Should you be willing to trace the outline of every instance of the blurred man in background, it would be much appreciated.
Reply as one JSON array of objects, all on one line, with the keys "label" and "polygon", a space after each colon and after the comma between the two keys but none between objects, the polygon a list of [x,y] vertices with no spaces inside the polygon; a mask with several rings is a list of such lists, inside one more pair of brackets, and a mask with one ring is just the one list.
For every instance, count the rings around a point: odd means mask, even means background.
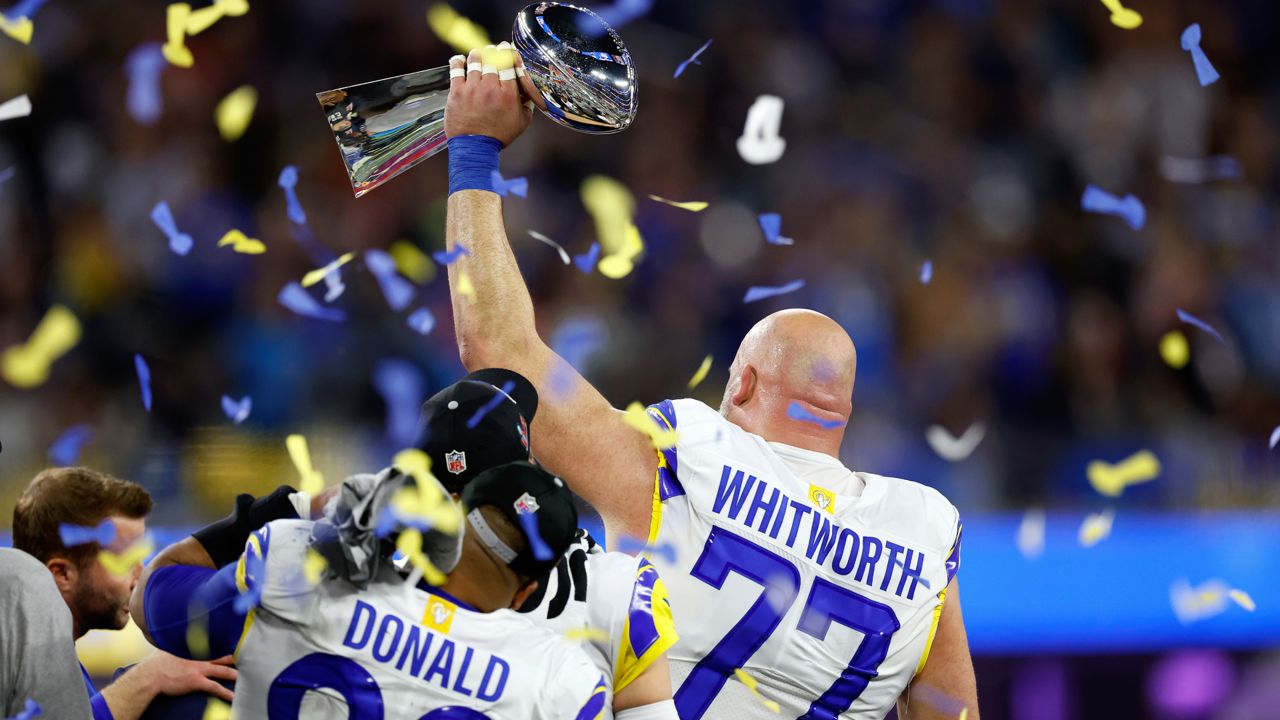
[{"label": "blurred man in background", "polygon": [[[72,617],[72,637],[78,639],[92,629],[121,630],[128,622],[130,597],[142,566],[140,561],[123,574],[112,573],[99,561],[99,552],[122,555],[144,536],[146,517],[152,509],[152,498],[143,486],[83,467],[45,469],[32,480],[14,507],[13,538],[15,547],[30,554],[47,567]],[[95,720],[137,720],[157,696],[205,692],[230,700],[232,693],[214,679],[235,680],[236,674],[229,657],[206,663],[182,660],[162,652],[155,652],[98,693],[83,665],[81,671]],[[114,539],[107,543],[89,542],[68,547],[62,542],[61,525],[96,528],[107,520]]]}]

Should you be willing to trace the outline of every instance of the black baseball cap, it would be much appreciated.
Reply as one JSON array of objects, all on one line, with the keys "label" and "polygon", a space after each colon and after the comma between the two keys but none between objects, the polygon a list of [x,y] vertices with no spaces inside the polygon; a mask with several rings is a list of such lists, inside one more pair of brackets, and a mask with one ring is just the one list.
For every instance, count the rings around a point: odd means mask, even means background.
[{"label": "black baseball cap", "polygon": [[[541,579],[555,567],[577,536],[578,517],[571,493],[564,481],[538,466],[526,461],[515,461],[496,466],[478,474],[462,491],[461,501],[476,538],[518,574],[528,578]],[[517,553],[492,531],[478,509],[487,505],[498,509],[524,536],[525,548]]]},{"label": "black baseball cap", "polygon": [[457,493],[482,472],[501,464],[530,458],[529,429],[538,405],[538,394],[532,383],[520,374],[501,368],[477,370],[437,393],[424,403],[414,446],[430,456],[432,472],[451,493]]}]

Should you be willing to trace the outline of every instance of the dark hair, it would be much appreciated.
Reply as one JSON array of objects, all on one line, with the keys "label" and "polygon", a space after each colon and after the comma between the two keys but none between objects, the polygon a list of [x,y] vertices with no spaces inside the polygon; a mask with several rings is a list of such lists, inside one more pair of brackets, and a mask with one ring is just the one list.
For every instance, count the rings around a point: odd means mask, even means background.
[{"label": "dark hair", "polygon": [[98,543],[89,543],[68,548],[62,543],[59,526],[63,523],[93,527],[110,516],[119,515],[131,518],[144,518],[152,509],[152,497],[141,485],[84,467],[62,467],[42,470],[30,483],[19,498],[13,512],[13,542],[15,548],[25,551],[44,563],[56,556],[63,556],[81,565],[100,551]]}]

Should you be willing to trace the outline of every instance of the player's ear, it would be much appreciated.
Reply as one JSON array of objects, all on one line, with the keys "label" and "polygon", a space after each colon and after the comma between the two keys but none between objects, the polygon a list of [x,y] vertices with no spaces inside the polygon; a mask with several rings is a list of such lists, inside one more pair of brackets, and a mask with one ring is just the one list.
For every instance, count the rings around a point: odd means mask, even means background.
[{"label": "player's ear", "polygon": [[71,591],[78,579],[79,571],[75,563],[66,558],[59,556],[55,556],[46,561],[46,566],[50,571],[58,588],[64,595]]},{"label": "player's ear", "polygon": [[510,609],[517,610],[524,605],[526,601],[537,589],[539,585],[538,580],[530,580],[517,591],[510,606]]},{"label": "player's ear", "polygon": [[739,374],[738,383],[730,400],[734,406],[741,406],[748,402],[755,394],[758,378],[757,372],[751,364],[746,363]]}]

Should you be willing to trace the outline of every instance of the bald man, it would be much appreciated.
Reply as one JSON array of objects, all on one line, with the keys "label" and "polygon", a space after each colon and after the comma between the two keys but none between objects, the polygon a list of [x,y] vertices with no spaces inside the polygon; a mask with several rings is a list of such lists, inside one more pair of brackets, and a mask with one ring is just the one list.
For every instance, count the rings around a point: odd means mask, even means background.
[{"label": "bald man", "polygon": [[669,652],[676,708],[681,718],[773,718],[776,706],[786,718],[882,718],[897,701],[902,718],[978,717],[976,686],[956,587],[961,527],[958,512],[940,493],[916,483],[849,470],[837,459],[849,417],[856,365],[855,345],[837,323],[808,309],[783,311],[761,320],[745,337],[733,362],[719,412],[692,399],[661,401],[647,410],[658,429],[676,431],[659,442],[636,429],[537,335],[533,305],[506,237],[500,199],[490,184],[501,151],[521,134],[533,116],[525,97],[538,98],[526,76],[491,72],[477,54],[474,68],[455,61],[444,126],[449,144],[448,250],[465,246],[470,253],[448,267],[459,351],[466,368],[507,367],[532,380],[544,401],[534,422],[532,454],[592,504],[604,518],[611,548],[627,535],[676,552],[651,554],[667,586],[680,640]]}]

